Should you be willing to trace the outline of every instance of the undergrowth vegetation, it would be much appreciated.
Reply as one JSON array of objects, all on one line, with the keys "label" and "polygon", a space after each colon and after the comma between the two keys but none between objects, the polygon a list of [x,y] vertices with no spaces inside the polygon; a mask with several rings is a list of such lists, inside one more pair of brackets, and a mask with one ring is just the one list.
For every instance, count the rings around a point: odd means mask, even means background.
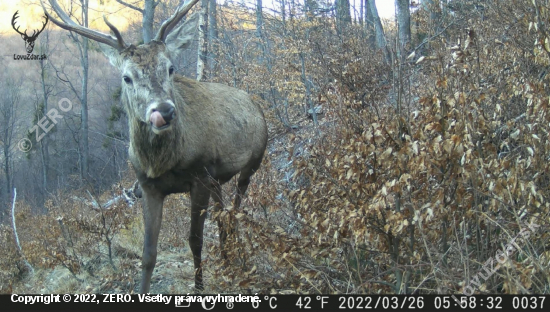
[{"label": "undergrowth vegetation", "polygon": [[[229,238],[229,264],[221,261],[216,227],[206,228],[205,284],[209,292],[322,293],[459,293],[475,285],[475,293],[548,293],[550,288],[550,250],[548,230],[550,218],[550,134],[549,95],[550,35],[547,28],[550,13],[541,1],[516,0],[512,1],[487,1],[483,13],[468,7],[454,13],[444,28],[432,30],[428,14],[420,9],[412,15],[418,40],[406,53],[390,47],[384,52],[368,46],[366,29],[359,24],[337,31],[331,18],[290,19],[282,29],[278,19],[267,20],[263,37],[246,31],[219,36],[217,74],[213,79],[248,91],[264,109],[270,128],[270,142],[262,167],[253,178],[240,211],[227,211],[227,219],[238,224],[236,235]],[[141,270],[135,264],[140,255],[142,232],[140,206],[120,203],[107,210],[97,210],[74,198],[86,198],[85,191],[75,194],[57,194],[46,215],[33,215],[24,203],[16,203],[16,220],[23,253],[16,251],[11,227],[1,225],[0,291],[11,292],[26,276],[23,256],[37,270],[62,266],[84,284],[74,291],[135,291]],[[187,197],[172,195],[166,202],[159,254],[187,246],[189,214]],[[87,289],[82,274],[92,276],[105,271],[104,279],[110,283]],[[501,267],[488,275],[487,264],[491,259]],[[234,192],[234,182],[224,187],[226,201]],[[308,118],[315,106],[321,106],[314,122]],[[169,290],[180,294],[192,288]],[[130,185],[134,179],[130,175],[123,184]],[[220,26],[227,20],[222,9]]]}]

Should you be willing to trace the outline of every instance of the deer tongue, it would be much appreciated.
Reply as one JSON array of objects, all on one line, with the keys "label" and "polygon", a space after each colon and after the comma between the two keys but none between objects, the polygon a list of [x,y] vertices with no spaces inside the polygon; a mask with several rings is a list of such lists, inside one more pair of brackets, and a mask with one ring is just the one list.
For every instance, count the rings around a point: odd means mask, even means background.
[{"label": "deer tongue", "polygon": [[165,125],[166,123],[166,122],[162,116],[157,110],[150,115],[150,120],[154,127],[159,128]]}]

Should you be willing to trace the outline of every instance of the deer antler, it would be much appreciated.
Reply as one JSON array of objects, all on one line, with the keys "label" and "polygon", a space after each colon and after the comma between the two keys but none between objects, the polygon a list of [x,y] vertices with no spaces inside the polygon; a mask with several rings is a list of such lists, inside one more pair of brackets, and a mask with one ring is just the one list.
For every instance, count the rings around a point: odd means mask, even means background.
[{"label": "deer antler", "polygon": [[199,0],[191,0],[182,4],[171,17],[162,24],[155,38],[155,40],[164,42],[168,35],[178,23],[188,12]]},{"label": "deer antler", "polygon": [[35,29],[33,32],[33,36],[32,34],[31,38],[36,38],[45,28],[49,20],[48,16],[46,14],[45,16],[46,20],[45,21],[43,24],[42,30],[41,28],[38,32]]},{"label": "deer antler", "polygon": [[18,26],[16,29],[15,20],[20,17],[16,15],[18,15],[18,11],[16,11],[12,18],[12,22],[11,22],[13,29],[21,35],[27,37],[26,31],[26,29],[24,33],[21,33]]},{"label": "deer antler", "polygon": [[83,36],[98,42],[106,44],[120,51],[127,47],[120,33],[116,27],[107,21],[106,17],[104,15],[104,20],[113,33],[115,34],[116,38],[111,36],[82,26],[74,22],[60,7],[56,0],[49,0],[51,6],[53,10],[59,17],[62,21],[57,20],[51,15],[47,11],[42,0],[40,0],[42,6],[46,15],[50,18],[53,23],[62,28],[71,31],[73,31]]}]

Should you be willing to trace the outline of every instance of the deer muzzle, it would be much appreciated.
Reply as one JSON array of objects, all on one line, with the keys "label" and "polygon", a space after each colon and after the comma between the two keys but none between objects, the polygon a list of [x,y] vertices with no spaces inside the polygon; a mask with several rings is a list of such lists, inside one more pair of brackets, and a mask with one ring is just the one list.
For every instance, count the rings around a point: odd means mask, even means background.
[{"label": "deer muzzle", "polygon": [[176,116],[175,108],[173,104],[166,102],[160,104],[154,109],[152,109],[149,120],[154,130],[164,130],[170,127],[170,122],[174,120]]}]

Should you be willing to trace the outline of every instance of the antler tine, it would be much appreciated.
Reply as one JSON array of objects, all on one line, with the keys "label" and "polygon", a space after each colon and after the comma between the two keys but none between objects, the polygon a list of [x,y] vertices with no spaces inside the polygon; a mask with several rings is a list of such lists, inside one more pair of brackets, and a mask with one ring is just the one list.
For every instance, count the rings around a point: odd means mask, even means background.
[{"label": "antler tine", "polygon": [[119,46],[123,47],[123,48],[127,46],[124,41],[121,34],[117,28],[112,24],[108,21],[105,15],[103,15],[104,22],[106,23],[106,24],[111,30],[115,35],[117,39],[118,43]]},{"label": "antler tine", "polygon": [[42,32],[44,30],[49,20],[49,18],[46,14],[45,16],[46,20],[45,21],[43,24],[43,26],[41,30],[39,31]]},{"label": "antler tine", "polygon": [[19,30],[20,27],[17,27],[16,29],[15,20],[20,17],[18,15],[17,17],[18,11],[16,11],[12,18],[12,25],[13,29],[21,35],[26,35],[26,30],[25,33],[21,33]]},{"label": "antler tine", "polygon": [[76,23],[63,11],[59,5],[56,0],[49,0],[51,6],[54,12],[60,17],[62,21],[57,20],[53,16],[49,14],[44,5],[43,0],[40,1],[45,13],[53,23],[62,28],[71,31],[73,31],[83,36],[93,40],[99,42],[106,44],[118,50],[123,50],[126,46],[118,30],[111,24],[107,24],[115,33],[117,37],[116,39],[111,36],[82,26]]},{"label": "antler tine", "polygon": [[30,37],[34,37],[33,38],[38,36],[45,28],[49,19],[47,15],[45,15],[46,19],[46,20],[43,24],[42,29],[38,30],[33,30],[33,35]]},{"label": "antler tine", "polygon": [[164,42],[167,36],[170,32],[177,24],[188,12],[199,0],[190,0],[180,6],[172,16],[162,24],[155,38],[155,40]]}]

